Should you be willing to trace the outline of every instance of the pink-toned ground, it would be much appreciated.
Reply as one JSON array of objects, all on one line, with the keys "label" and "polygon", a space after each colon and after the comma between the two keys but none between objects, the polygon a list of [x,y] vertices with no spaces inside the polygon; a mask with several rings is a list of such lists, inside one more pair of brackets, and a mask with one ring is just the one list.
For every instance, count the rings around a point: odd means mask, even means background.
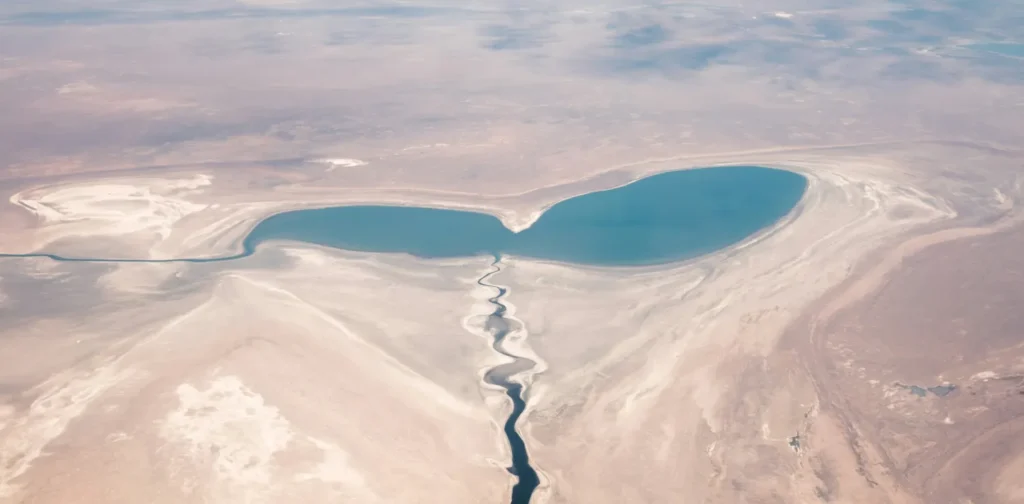
[{"label": "pink-toned ground", "polygon": [[[862,485],[882,478],[924,502],[977,503],[1012,503],[1024,500],[1024,338],[1024,229],[1017,228],[993,235],[965,238],[937,245],[908,258],[878,288],[816,328],[798,324],[792,330],[791,341],[814,382],[824,413],[836,418],[843,427],[832,440],[812,437],[804,446],[814,454],[819,441],[825,448],[820,456],[811,456],[812,463],[826,485],[820,488],[824,496],[844,493],[839,467],[828,458],[831,443],[848,444],[864,457],[856,468],[862,472]],[[925,388],[912,393],[910,385]],[[953,392],[938,387],[955,386]]]},{"label": "pink-toned ground", "polygon": [[[266,215],[294,208],[372,202],[461,208],[490,212],[520,230],[556,201],[662,171],[720,164],[763,164],[797,171],[809,177],[808,195],[785,222],[741,245],[688,263],[634,272],[509,259],[493,282],[510,288],[506,301],[524,329],[508,343],[539,362],[520,427],[543,482],[534,503],[1016,503],[1020,495],[1019,352],[1014,277],[1024,185],[1024,92],[1018,59],[972,52],[973,37],[1013,40],[1020,7],[1013,2],[850,2],[828,8],[804,1],[663,3],[653,6],[618,0],[505,5],[405,2],[396,11],[341,7],[335,0],[89,2],[51,1],[0,3],[0,250],[140,258],[207,257],[236,251],[247,230]],[[146,502],[224,504],[505,502],[512,481],[501,425],[510,407],[501,393],[482,385],[481,372],[500,362],[482,328],[492,293],[473,282],[488,268],[487,257],[447,262],[353,254],[293,244],[270,244],[246,261],[213,265],[56,263],[43,259],[0,259],[0,502],[41,504]],[[947,381],[959,388],[944,397],[909,392]]]}]

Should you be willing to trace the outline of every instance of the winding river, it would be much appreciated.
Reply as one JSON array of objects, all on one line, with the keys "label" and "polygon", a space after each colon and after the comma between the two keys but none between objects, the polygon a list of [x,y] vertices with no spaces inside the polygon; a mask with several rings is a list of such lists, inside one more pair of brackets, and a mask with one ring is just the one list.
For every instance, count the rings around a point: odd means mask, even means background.
[{"label": "winding river", "polygon": [[496,308],[487,320],[487,328],[494,337],[492,347],[496,352],[514,359],[512,362],[494,367],[486,373],[484,378],[486,382],[504,388],[513,405],[513,409],[503,427],[511,449],[512,465],[508,471],[519,479],[512,489],[511,504],[527,504],[539,483],[539,477],[531,465],[525,443],[516,429],[517,421],[525,410],[524,386],[520,382],[513,381],[513,377],[534,367],[535,362],[509,352],[503,346],[505,338],[514,329],[505,316],[507,309],[500,299],[508,292],[506,288],[487,283],[489,277],[500,271],[500,257],[496,257],[493,265],[494,269],[476,281],[479,285],[496,289],[498,294],[488,299]]},{"label": "winding river", "polygon": [[528,391],[519,377],[536,363],[505,349],[505,337],[519,328],[507,316],[502,300],[508,289],[487,282],[500,271],[504,255],[593,266],[635,266],[670,263],[695,257],[735,244],[779,221],[794,208],[806,191],[807,179],[789,171],[753,166],[728,166],[661,173],[617,188],[577,196],[553,205],[530,227],[518,233],[511,232],[495,216],[475,212],[406,206],[358,205],[286,212],[265,218],[244,238],[242,252],[218,257],[153,260],[72,257],[44,252],[25,254],[0,254],[7,258],[45,258],[65,262],[150,263],[199,263],[231,261],[251,256],[263,242],[289,240],[369,253],[403,253],[425,258],[464,257],[486,255],[494,256],[493,269],[476,281],[479,285],[497,290],[489,300],[495,308],[486,322],[494,350],[514,360],[487,371],[484,381],[503,388],[514,406],[503,427],[513,456],[509,471],[517,480],[512,489],[511,504],[527,504],[540,482],[537,471],[531,466],[525,441],[517,431],[517,424],[525,410]]}]

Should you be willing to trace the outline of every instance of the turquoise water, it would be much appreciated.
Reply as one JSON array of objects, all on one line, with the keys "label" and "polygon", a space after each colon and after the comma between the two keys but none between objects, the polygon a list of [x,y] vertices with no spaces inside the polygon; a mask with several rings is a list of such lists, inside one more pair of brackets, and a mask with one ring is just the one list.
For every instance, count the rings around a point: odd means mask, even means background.
[{"label": "turquoise water", "polygon": [[[525,386],[509,377],[536,364],[505,349],[503,342],[510,331],[502,298],[508,289],[486,283],[487,278],[499,271],[500,256],[506,254],[584,264],[607,265],[635,265],[664,263],[693,257],[733,244],[778,221],[798,203],[806,188],[806,179],[794,173],[760,167],[745,166],[678,171],[656,175],[619,188],[582,195],[553,205],[529,228],[517,234],[507,230],[495,216],[473,212],[402,206],[357,206],[295,211],[274,215],[259,223],[244,240],[244,250],[237,254],[212,258],[142,259],[71,258],[48,253],[4,254],[0,257],[46,257],[57,261],[78,262],[156,263],[178,262],[201,263],[231,261],[252,255],[259,244],[269,240],[294,240],[345,249],[373,252],[406,253],[424,257],[450,257],[495,254],[494,268],[476,281],[498,291],[489,301],[496,307],[486,323],[494,338],[493,349],[514,361],[490,369],[483,377],[487,382],[504,388],[514,407],[503,427],[509,443],[512,466],[507,469],[517,480],[512,489],[511,504],[528,504],[541,480],[530,463],[526,443],[515,428],[526,408]],[[937,388],[931,391],[945,396],[953,389]],[[799,449],[799,438],[793,437],[789,445]]]},{"label": "turquoise water", "polygon": [[644,265],[664,263],[695,257],[735,243],[781,219],[798,203],[806,187],[806,178],[792,172],[752,166],[737,166],[669,172],[649,177],[619,188],[578,196],[551,206],[531,227],[517,234],[506,229],[496,217],[476,212],[401,206],[356,206],[294,211],[271,216],[256,226],[244,242],[247,253],[266,240],[293,240],[357,251],[412,254],[419,257],[438,258],[484,255],[509,255],[592,265]]}]

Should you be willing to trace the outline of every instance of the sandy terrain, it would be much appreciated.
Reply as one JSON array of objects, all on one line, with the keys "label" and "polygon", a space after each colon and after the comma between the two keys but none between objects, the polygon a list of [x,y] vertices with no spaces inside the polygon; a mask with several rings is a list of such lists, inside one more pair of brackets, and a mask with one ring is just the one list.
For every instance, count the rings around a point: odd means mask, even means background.
[{"label": "sandy terrain", "polygon": [[[472,283],[489,266],[485,261],[424,265],[341,257],[309,249],[284,249],[243,260],[226,272],[207,264],[183,270],[171,265],[128,265],[103,271],[92,293],[107,300],[82,309],[74,322],[5,314],[5,355],[39,355],[46,365],[30,361],[3,369],[3,383],[41,381],[31,389],[8,395],[1,439],[4,502],[134,501],[157,502],[261,502],[345,500],[359,502],[463,502],[502,499],[510,484],[503,468],[509,463],[499,426],[507,412],[499,392],[480,391],[478,366],[495,360],[481,330],[490,293]],[[147,291],[139,280],[147,276],[152,280]]]},{"label": "sandy terrain", "polygon": [[[1020,420],[1022,409],[1022,328],[1019,311],[1022,262],[1014,250],[1020,248],[1024,231],[1020,226],[991,235],[977,232],[926,249],[904,261],[904,265],[868,295],[823,319],[820,311],[811,316],[810,333],[792,335],[809,365],[808,371],[828,407],[828,414],[846,424],[846,441],[878,455],[875,466],[864,477],[887,475],[926,502],[1019,502],[1022,496],[1019,468],[1021,463]],[[825,463],[820,470],[835,471]]]},{"label": "sandy terrain", "polygon": [[[835,358],[778,350],[779,339],[787,331],[800,334],[801,307],[813,307],[814,318],[827,320],[833,309],[816,305],[815,300],[836,288],[883,244],[895,244],[910,230],[953,217],[954,206],[913,186],[884,181],[848,166],[842,177],[817,171],[806,201],[795,218],[751,245],[673,269],[644,273],[588,271],[517,261],[509,271],[510,295],[530,333],[528,341],[549,366],[535,386],[527,429],[537,465],[554,482],[547,492],[551,502],[663,502],[682,494],[698,502],[785,502],[827,499],[839,502],[901,502],[905,497],[904,480],[884,466],[860,469],[871,456],[830,437],[851,428],[832,416],[829,376],[810,375],[803,367]],[[886,278],[903,256],[877,262],[844,291],[843,306],[872,291],[862,285],[874,276]],[[916,240],[924,244],[987,232],[984,228],[928,235]],[[831,475],[818,470],[814,451],[828,446],[837,466]],[[914,247],[900,246],[892,253],[909,255]],[[592,484],[593,479],[616,482],[610,486]],[[991,204],[1006,207],[1004,198],[993,198]],[[870,485],[857,475],[869,471]],[[838,489],[828,476],[843,481]]]},{"label": "sandy terrain", "polygon": [[[805,199],[783,223],[737,246],[684,264],[637,270],[586,268],[509,258],[489,281],[509,288],[503,301],[522,328],[505,345],[539,364],[525,376],[528,409],[519,424],[542,482],[534,503],[1014,503],[1022,501],[1019,282],[1024,161],[1024,77],[1018,60],[971,52],[972,42],[1020,39],[1021,14],[1014,2],[858,2],[838,8],[797,0],[772,4],[591,2],[471,6],[452,2],[340,5],[329,0],[129,2],[54,1],[0,4],[0,253],[143,259],[222,256],[236,253],[246,232],[267,215],[288,209],[351,203],[398,203],[489,211],[521,230],[556,201],[668,170],[723,164],[759,164],[799,171],[810,179]],[[511,405],[481,377],[501,362],[483,328],[493,291],[475,283],[489,268],[489,257],[446,262],[354,254],[279,242],[242,261],[198,264],[59,262],[41,258],[0,257],[0,503],[470,503],[507,501],[512,481],[503,424]]]},{"label": "sandy terrain", "polygon": [[[3,432],[5,493],[12,499],[58,503],[70,492],[107,491],[91,499],[162,494],[166,501],[285,502],[300,498],[346,498],[361,502],[501,501],[511,482],[500,424],[510,405],[480,380],[483,372],[500,361],[482,330],[489,294],[474,281],[488,269],[487,258],[441,263],[398,257],[369,257],[290,246],[273,247],[242,261],[193,265],[55,263],[42,259],[6,260],[3,286],[10,298],[35,290],[41,298],[78,295],[39,314],[7,301],[5,353],[41,356],[5,371],[4,383],[33,384],[10,395]],[[989,189],[899,165],[902,151],[858,148],[727,155],[736,162],[777,163],[807,174],[811,182],[802,204],[785,221],[735,248],[674,267],[642,269],[582,268],[510,258],[492,281],[510,288],[504,300],[525,329],[506,346],[540,364],[523,380],[531,384],[523,432],[543,481],[536,502],[663,502],[681,494],[697,502],[784,502],[826,499],[837,502],[923,502],[944,483],[907,470],[945,431],[910,441],[896,433],[910,423],[861,426],[862,415],[878,415],[876,402],[843,392],[849,381],[832,369],[857,370],[856,355],[871,355],[869,339],[841,345],[823,332],[849,317],[872,317],[858,303],[901,278],[892,276],[916,252],[955,239],[967,240],[1013,224],[1021,186],[1002,167],[1016,158],[989,152]],[[11,199],[43,218],[35,230],[48,251],[74,254],[74,241],[60,233],[127,236],[122,255],[146,258],[151,243],[180,255],[207,234],[236,230],[208,200],[217,190],[217,177],[134,181],[126,179],[20,190]],[[882,397],[912,399],[894,383],[940,385],[937,375],[887,376],[907,365],[882,360],[876,378],[857,375]],[[578,192],[584,183],[507,197],[506,216],[531,215],[553,198]],[[993,469],[1014,461],[986,452],[998,459],[985,475],[999,490],[953,487],[977,494],[1014,495],[1013,479]],[[323,190],[294,186],[295,204],[282,198],[277,208],[311,205]],[[459,199],[409,192],[403,200],[461,207]],[[979,362],[954,379],[989,371],[996,380],[1014,372]],[[928,459],[956,464],[972,454],[966,445]],[[997,439],[1014,426],[989,422],[994,427],[961,427]],[[979,152],[975,148],[936,145],[934,162],[951,152]],[[637,165],[653,172],[681,160]],[[270,206],[255,200],[247,220]],[[193,208],[186,217],[167,208]]]}]

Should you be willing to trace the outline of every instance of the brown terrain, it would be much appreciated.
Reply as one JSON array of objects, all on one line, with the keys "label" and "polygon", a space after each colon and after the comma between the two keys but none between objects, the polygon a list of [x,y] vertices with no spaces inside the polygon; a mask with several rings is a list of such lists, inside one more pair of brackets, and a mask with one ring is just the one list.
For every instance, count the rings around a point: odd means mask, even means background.
[{"label": "brown terrain", "polygon": [[[789,342],[813,379],[821,410],[840,427],[830,432],[795,433],[799,451],[808,452],[808,463],[825,484],[817,490],[825,501],[848,484],[874,487],[884,481],[920,497],[923,502],[967,504],[1024,502],[1024,266],[1024,229],[1017,228],[986,236],[963,238],[932,246],[906,259],[877,289],[826,320],[802,324],[792,327]],[[862,481],[842,482],[838,475],[845,468],[830,455],[833,443],[850,444]]]},{"label": "brown terrain", "polygon": [[[670,170],[733,164],[765,165],[804,174],[809,183],[802,201],[778,224],[723,250],[679,263],[647,268],[595,268],[507,257],[488,282],[508,288],[509,350],[537,364],[513,377],[526,386],[527,408],[518,425],[541,483],[530,504],[1024,504],[1024,70],[1020,57],[976,49],[977,43],[1019,44],[1024,18],[1019,2],[900,1],[643,3],[614,0],[472,5],[442,0],[390,4],[312,0],[184,0],[151,2],[45,0],[0,3],[0,254],[47,254],[144,260],[235,254],[249,229],[268,215],[292,209],[370,203],[458,208],[490,213],[520,231],[557,201]],[[476,283],[491,267],[491,257],[438,260],[337,250],[290,242],[269,242],[244,260],[213,263],[62,262],[40,257],[0,257],[0,504],[474,504],[507,502],[514,480],[503,426],[512,404],[484,375],[510,360],[494,351],[486,323],[496,289]]]}]

